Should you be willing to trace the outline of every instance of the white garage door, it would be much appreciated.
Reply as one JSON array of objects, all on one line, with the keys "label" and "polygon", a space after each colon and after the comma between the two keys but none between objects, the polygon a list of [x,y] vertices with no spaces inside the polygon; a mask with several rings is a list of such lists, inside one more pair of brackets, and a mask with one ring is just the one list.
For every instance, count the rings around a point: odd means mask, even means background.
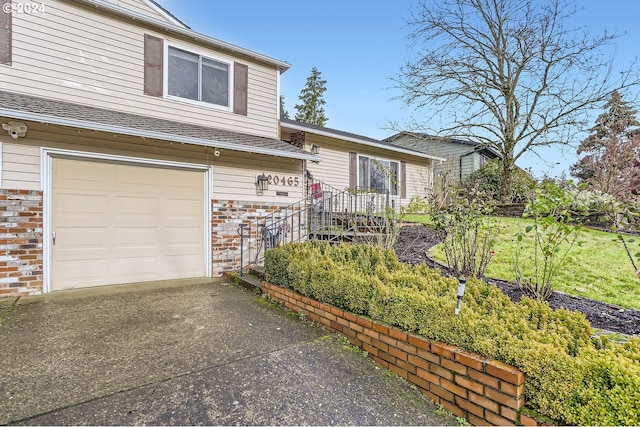
[{"label": "white garage door", "polygon": [[205,276],[205,224],[204,191],[205,173],[201,171],[174,169],[137,165],[54,158],[52,176],[52,231],[55,237],[51,247],[51,289],[55,290],[146,281]]}]

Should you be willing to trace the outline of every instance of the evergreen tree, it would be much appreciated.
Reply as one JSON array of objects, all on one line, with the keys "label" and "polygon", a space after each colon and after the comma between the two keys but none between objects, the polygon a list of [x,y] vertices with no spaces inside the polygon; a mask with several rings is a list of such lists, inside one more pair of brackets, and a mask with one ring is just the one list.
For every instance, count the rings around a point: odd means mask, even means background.
[{"label": "evergreen tree", "polygon": [[316,67],[312,67],[311,74],[307,79],[306,87],[301,91],[299,98],[301,104],[295,105],[296,113],[295,119],[298,121],[320,126],[324,126],[328,119],[325,115],[323,106],[327,102],[323,99],[323,95],[326,90],[326,80],[321,79],[320,72]]},{"label": "evergreen tree", "polygon": [[571,166],[571,174],[589,185],[591,189],[600,191],[614,196],[620,200],[627,200],[640,189],[640,134],[639,129],[640,123],[636,118],[637,111],[631,107],[629,103],[624,101],[618,91],[613,91],[610,99],[604,106],[605,112],[598,116],[595,126],[591,128],[589,136],[579,145],[577,153],[586,155],[575,164]]},{"label": "evergreen tree", "polygon": [[284,98],[284,97],[282,94],[280,97],[280,117],[283,118],[287,119],[289,118],[289,114],[285,107]]}]

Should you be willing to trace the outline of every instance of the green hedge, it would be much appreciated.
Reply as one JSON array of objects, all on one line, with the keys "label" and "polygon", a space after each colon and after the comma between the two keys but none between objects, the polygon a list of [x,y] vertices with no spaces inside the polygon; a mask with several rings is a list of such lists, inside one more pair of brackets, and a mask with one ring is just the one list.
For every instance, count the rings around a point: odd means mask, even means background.
[{"label": "green hedge", "polygon": [[440,272],[422,265],[414,267],[399,262],[395,254],[372,246],[348,244],[330,245],[321,241],[287,245],[268,251],[265,258],[266,280],[293,289],[301,294],[418,334],[432,341],[442,341],[517,367],[527,374],[525,395],[527,406],[540,414],[568,424],[579,425],[640,425],[640,339],[634,338],[624,345],[593,338],[591,326],[582,314],[563,310],[553,310],[546,304],[525,298],[517,305],[495,287],[474,279],[468,280],[460,316],[453,316],[456,303],[457,279],[441,277]]}]

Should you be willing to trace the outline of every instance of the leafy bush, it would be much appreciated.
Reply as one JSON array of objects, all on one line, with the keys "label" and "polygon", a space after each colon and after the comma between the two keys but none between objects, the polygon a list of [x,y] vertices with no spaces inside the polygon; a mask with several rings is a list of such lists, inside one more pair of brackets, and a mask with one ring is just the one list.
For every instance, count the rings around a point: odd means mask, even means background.
[{"label": "leafy bush", "polygon": [[582,314],[563,310],[553,310],[546,304],[527,298],[515,305],[495,287],[476,279],[468,279],[461,314],[454,317],[457,283],[454,278],[443,278],[438,271],[422,265],[414,267],[399,262],[393,252],[363,245],[330,245],[319,241],[281,246],[267,252],[265,260],[267,280],[321,301],[396,326],[434,341],[442,341],[515,366],[527,374],[525,395],[528,406],[540,414],[569,424],[584,425],[640,425],[640,339],[634,338],[624,345],[611,343],[604,339],[593,339],[591,327]]},{"label": "leafy bush", "polygon": [[[461,187],[467,190],[478,189],[489,196],[493,200],[498,201],[500,198],[500,184],[502,169],[502,164],[501,160],[496,158],[488,161],[477,170],[472,173],[461,183]],[[519,168],[515,168],[512,173],[512,200],[515,202],[524,202],[531,198],[533,189],[536,184],[535,179],[527,172]]]},{"label": "leafy bush", "polygon": [[[533,219],[533,225],[527,226],[524,232],[519,232],[516,237],[520,243],[525,237],[531,237],[533,241],[533,257],[527,260],[520,257],[521,247],[515,251],[514,269],[517,283],[538,300],[545,300],[549,298],[553,290],[553,281],[562,263],[578,238],[581,228],[571,208],[579,193],[571,181],[565,184],[569,189],[560,186],[550,181],[542,183],[535,191],[535,196],[526,206],[523,217]],[[524,275],[523,270],[523,264],[527,264],[533,270],[532,274]]]},{"label": "leafy bush", "polygon": [[483,277],[491,257],[491,251],[495,243],[495,237],[499,230],[497,221],[489,215],[493,212],[496,204],[491,201],[486,201],[483,193],[471,189],[463,198],[457,192],[450,198],[450,202],[440,206],[432,204],[429,212],[433,223],[433,228],[441,240],[448,264],[454,271],[457,276]]}]

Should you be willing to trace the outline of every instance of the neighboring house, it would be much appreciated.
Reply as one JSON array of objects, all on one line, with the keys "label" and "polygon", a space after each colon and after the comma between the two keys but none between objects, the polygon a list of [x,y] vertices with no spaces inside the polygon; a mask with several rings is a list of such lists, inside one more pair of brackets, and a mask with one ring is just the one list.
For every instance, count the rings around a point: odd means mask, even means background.
[{"label": "neighboring house", "polygon": [[[0,120],[3,130],[0,139],[0,295],[24,295],[80,287],[180,278],[214,276],[239,266],[238,226],[303,198],[305,161],[321,161],[320,157],[279,139],[279,79],[289,64],[195,32],[150,0],[44,0],[39,13],[0,13]],[[263,174],[280,177],[281,186],[260,189],[257,180]],[[0,0],[1,7],[12,4],[11,0]]]},{"label": "neighboring house", "polygon": [[396,145],[386,141],[382,141],[350,133],[287,119],[281,119],[282,139],[301,149],[316,153],[322,159],[321,163],[307,162],[306,167],[309,175],[315,180],[320,181],[340,190],[349,188],[388,194],[396,206],[406,205],[413,196],[429,194],[433,190],[434,167],[444,160],[439,157]]},{"label": "neighboring house", "polygon": [[402,147],[446,159],[440,164],[436,165],[435,176],[445,176],[459,183],[472,173],[478,169],[489,160],[496,158],[501,158],[501,155],[492,148],[475,144],[469,141],[451,138],[436,137],[421,133],[401,132],[384,140]]}]

